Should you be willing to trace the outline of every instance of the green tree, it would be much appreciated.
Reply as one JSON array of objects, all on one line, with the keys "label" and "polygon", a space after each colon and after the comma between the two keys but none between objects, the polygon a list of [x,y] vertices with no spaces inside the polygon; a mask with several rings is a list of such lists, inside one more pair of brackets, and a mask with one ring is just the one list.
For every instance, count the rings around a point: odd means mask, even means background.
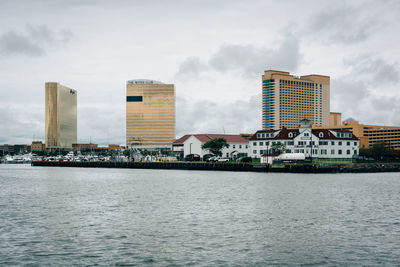
[{"label": "green tree", "polygon": [[270,150],[272,154],[281,153],[283,153],[284,152],[286,147],[285,146],[284,144],[280,142],[277,142],[271,145],[271,150]]},{"label": "green tree", "polygon": [[201,147],[204,151],[204,149],[208,149],[213,155],[218,156],[222,156],[222,151],[221,151],[224,147],[228,148],[229,146],[229,145],[226,140],[227,139],[221,138],[216,138],[203,144]]},{"label": "green tree", "polygon": [[389,143],[375,143],[377,144],[373,144],[370,148],[360,148],[359,152],[360,156],[370,157],[381,160],[382,159],[388,159],[399,156],[399,153],[392,148]]}]

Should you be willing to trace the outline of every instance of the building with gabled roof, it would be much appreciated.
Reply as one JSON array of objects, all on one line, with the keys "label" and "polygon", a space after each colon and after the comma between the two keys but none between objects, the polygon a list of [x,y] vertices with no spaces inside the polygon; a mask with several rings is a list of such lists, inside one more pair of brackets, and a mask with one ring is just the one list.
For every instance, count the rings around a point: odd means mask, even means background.
[{"label": "building with gabled roof", "polygon": [[312,129],[310,120],[305,119],[301,121],[299,129],[291,129],[283,128],[280,130],[263,130],[257,131],[249,141],[249,145],[250,149],[249,154],[254,158],[260,158],[262,155],[271,153],[271,147],[279,142],[284,145],[286,153],[303,153],[306,157],[319,158],[336,158],[351,159],[353,156],[358,155],[360,142],[358,138],[352,133],[344,130]]},{"label": "building with gabled roof", "polygon": [[200,149],[202,145],[207,142],[217,138],[224,138],[227,142],[229,144],[229,148],[223,148],[222,153],[223,157],[230,158],[234,158],[248,155],[248,142],[250,142],[240,135],[228,134],[187,134],[178,139],[173,142],[172,146],[172,150],[176,153],[181,153],[181,158],[189,154],[197,154],[201,156],[211,153],[207,150]]}]

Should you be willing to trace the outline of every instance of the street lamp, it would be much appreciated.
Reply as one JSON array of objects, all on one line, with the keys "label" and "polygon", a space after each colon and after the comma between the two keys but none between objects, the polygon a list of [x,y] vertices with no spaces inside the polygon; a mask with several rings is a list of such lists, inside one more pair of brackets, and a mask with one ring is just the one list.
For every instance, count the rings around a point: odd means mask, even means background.
[{"label": "street lamp", "polygon": [[192,154],[191,151],[191,145],[194,143],[190,143],[190,153],[188,154]]}]

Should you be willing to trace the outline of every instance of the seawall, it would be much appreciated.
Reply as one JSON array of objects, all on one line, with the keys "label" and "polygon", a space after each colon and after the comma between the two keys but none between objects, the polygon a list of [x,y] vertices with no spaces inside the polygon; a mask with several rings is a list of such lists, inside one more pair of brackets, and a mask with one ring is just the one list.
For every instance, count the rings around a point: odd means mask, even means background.
[{"label": "seawall", "polygon": [[263,164],[239,163],[218,163],[196,162],[114,162],[74,162],[38,161],[32,162],[32,166],[65,167],[103,168],[120,168],[143,169],[155,169],[198,170],[221,171],[235,171],[258,172],[276,172],[299,173],[357,173],[380,172],[400,172],[400,164],[377,164],[347,165],[320,166],[312,165],[290,165],[270,166]]}]

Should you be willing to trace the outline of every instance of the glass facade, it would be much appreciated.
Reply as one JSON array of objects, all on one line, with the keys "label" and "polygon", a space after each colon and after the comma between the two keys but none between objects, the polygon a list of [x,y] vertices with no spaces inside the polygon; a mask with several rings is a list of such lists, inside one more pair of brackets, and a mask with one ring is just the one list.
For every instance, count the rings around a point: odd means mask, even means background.
[{"label": "glass facade", "polygon": [[175,138],[175,89],[173,84],[164,84],[156,81],[148,80],[144,83],[140,79],[138,83],[135,80],[127,82],[126,123],[126,142],[127,146],[142,146],[157,147],[170,146]]},{"label": "glass facade", "polygon": [[64,148],[65,149],[72,149],[72,144],[77,142],[77,92],[74,90],[56,83],[46,83],[45,88],[45,113],[46,119],[45,123],[46,147],[50,149]]}]

